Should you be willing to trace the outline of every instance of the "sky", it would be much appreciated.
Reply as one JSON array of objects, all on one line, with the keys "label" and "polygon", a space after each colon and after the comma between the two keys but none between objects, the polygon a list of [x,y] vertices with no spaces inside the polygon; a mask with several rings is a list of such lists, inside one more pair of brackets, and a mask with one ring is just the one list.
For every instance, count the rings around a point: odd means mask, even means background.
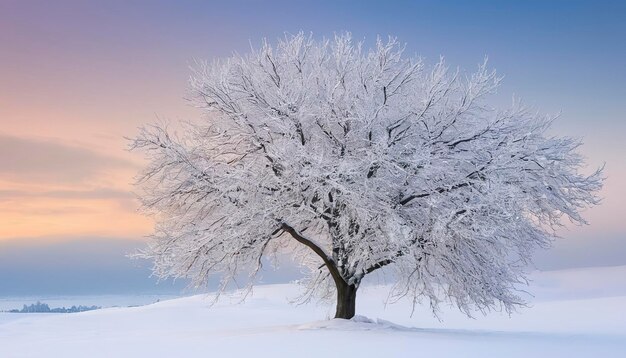
[{"label": "sky", "polygon": [[514,94],[544,113],[561,113],[552,133],[583,138],[585,144],[580,150],[588,159],[587,172],[606,164],[603,204],[584,213],[591,225],[563,230],[553,249],[536,254],[536,268],[549,269],[626,264],[626,223],[623,206],[626,195],[626,107],[626,2],[620,1],[278,1],[56,1],[0,0],[0,295],[49,293],[169,292],[181,288],[166,282],[157,286],[149,274],[149,263],[132,262],[125,255],[142,246],[153,222],[138,213],[131,182],[143,164],[141,156],[126,151],[126,137],[132,137],[140,126],[160,119],[193,121],[201,115],[184,100],[190,65],[195,59],[211,59],[242,53],[265,38],[270,40],[301,30],[319,37],[350,30],[355,38],[370,43],[378,36],[394,35],[407,44],[407,53],[422,56],[431,64],[443,54],[450,65],[470,71],[488,55],[490,65],[505,77],[494,103],[506,105]]}]

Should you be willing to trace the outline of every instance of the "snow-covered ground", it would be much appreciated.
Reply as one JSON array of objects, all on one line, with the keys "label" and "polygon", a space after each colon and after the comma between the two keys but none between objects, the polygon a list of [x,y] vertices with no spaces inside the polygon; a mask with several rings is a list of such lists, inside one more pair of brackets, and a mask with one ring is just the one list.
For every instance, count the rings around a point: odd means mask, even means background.
[{"label": "snow-covered ground", "polygon": [[297,296],[299,288],[293,284],[259,286],[244,304],[238,304],[238,297],[226,295],[215,305],[210,307],[210,296],[200,295],[170,300],[140,307],[106,309],[74,314],[0,314],[0,357],[207,357],[218,356],[241,357],[317,357],[321,355],[357,357],[626,357],[626,266],[619,267],[569,270],[534,274],[530,290],[536,295],[530,306],[511,316],[496,312],[484,317],[478,313],[475,319],[469,319],[452,309],[443,309],[440,322],[424,307],[418,307],[411,318],[409,302],[384,305],[387,292],[385,287],[373,286],[364,287],[359,293],[356,311],[363,316],[352,321],[328,320],[333,307],[318,304],[292,305],[287,302]]}]

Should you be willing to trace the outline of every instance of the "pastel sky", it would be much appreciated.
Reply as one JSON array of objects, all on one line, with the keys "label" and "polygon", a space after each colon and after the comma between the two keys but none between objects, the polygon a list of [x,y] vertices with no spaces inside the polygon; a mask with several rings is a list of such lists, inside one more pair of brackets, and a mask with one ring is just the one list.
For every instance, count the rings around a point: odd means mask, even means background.
[{"label": "pastel sky", "polygon": [[[562,113],[553,133],[584,138],[583,154],[589,159],[589,171],[605,163],[607,176],[602,205],[585,213],[591,225],[566,229],[553,250],[537,254],[537,267],[545,269],[626,264],[626,185],[626,32],[626,2],[620,1],[378,1],[61,1],[0,0],[0,295],[58,290],[72,292],[146,291],[152,289],[153,281],[143,280],[149,270],[129,264],[122,255],[143,244],[143,236],[150,232],[153,222],[136,213],[137,206],[132,193],[132,177],[142,165],[142,158],[126,151],[125,136],[134,136],[137,126],[163,118],[171,120],[198,118],[198,113],[183,100],[192,59],[210,59],[245,51],[264,37],[273,40],[287,32],[310,31],[320,37],[347,30],[356,38],[372,42],[377,35],[394,35],[407,44],[407,52],[421,55],[431,62],[444,55],[450,65],[471,70],[487,55],[491,66],[506,77],[495,102],[506,105],[514,94],[545,113]],[[97,272],[99,285],[87,284],[89,275],[73,276],[69,285],[54,286],[54,282],[66,282],[70,271]],[[47,286],[37,279],[39,272],[48,275]]]}]

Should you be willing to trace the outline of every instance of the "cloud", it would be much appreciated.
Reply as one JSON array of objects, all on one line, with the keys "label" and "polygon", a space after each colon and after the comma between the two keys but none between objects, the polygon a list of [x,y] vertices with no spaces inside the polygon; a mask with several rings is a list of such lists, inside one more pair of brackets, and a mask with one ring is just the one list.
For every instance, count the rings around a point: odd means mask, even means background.
[{"label": "cloud", "polygon": [[[47,237],[25,238],[0,241],[0,296],[33,295],[102,294],[130,294],[195,292],[184,290],[188,283],[186,280],[167,280],[157,283],[157,279],[151,276],[151,262],[144,260],[136,260],[128,258],[129,254],[146,247],[146,241],[118,238],[93,236],[66,238],[59,236]],[[268,269],[263,272],[263,283],[287,282],[302,276],[295,265],[285,265],[278,271]],[[212,280],[208,285],[208,289],[215,289],[218,281]]]},{"label": "cloud", "polygon": [[57,141],[17,137],[0,134],[0,178],[14,181],[27,182],[70,183],[76,183],[99,176],[104,175],[111,170],[136,168],[132,162],[122,159],[97,153],[86,148],[64,144]]},{"label": "cloud", "polygon": [[173,285],[171,281],[157,285],[156,279],[150,276],[149,262],[132,260],[126,256],[144,246],[144,242],[136,240],[100,237],[77,237],[67,241],[56,241],[50,242],[51,238],[41,238],[0,241],[0,295],[75,294],[154,293],[178,293],[184,286],[183,282]]},{"label": "cloud", "polygon": [[31,217],[40,216],[45,217],[55,215],[87,214],[98,213],[97,209],[75,206],[67,206],[56,208],[40,208],[24,207],[17,206],[1,210],[3,214],[10,213],[27,214]]},{"label": "cloud", "polygon": [[535,255],[534,261],[537,268],[543,270],[551,270],[571,268],[626,265],[626,236],[622,233],[596,233],[595,232],[588,235],[570,235],[566,238],[561,239],[557,239],[552,248],[548,250],[540,250]]},{"label": "cloud", "polygon": [[130,192],[126,191],[107,188],[95,188],[97,189],[85,190],[57,190],[40,192],[20,190],[0,190],[0,200],[5,199],[28,198],[43,198],[66,199],[70,199],[79,200],[84,199],[88,200],[93,199],[116,199],[120,200],[125,199],[134,199],[134,195]]},{"label": "cloud", "polygon": [[109,188],[97,188],[88,190],[52,190],[48,191],[18,190],[0,190],[0,213],[20,213],[27,216],[40,215],[44,216],[49,215],[83,214],[92,213],[97,213],[103,209],[101,205],[94,206],[93,200],[105,200],[113,203],[117,203],[117,209],[127,212],[136,212],[138,205],[135,195],[129,191]]}]

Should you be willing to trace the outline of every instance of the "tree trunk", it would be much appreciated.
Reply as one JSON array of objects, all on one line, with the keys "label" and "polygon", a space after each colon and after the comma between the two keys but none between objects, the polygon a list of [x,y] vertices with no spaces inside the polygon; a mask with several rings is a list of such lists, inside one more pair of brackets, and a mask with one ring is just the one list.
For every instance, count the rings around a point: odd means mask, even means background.
[{"label": "tree trunk", "polygon": [[[326,254],[324,250],[318,246],[312,241],[303,236],[296,230],[288,224],[283,222],[280,228],[271,234],[276,235],[281,229],[290,234],[294,239],[310,248],[323,260],[325,265],[329,271],[335,283],[337,291],[337,302],[335,318],[349,319],[353,318],[355,314],[356,294],[360,278],[356,283],[351,285],[347,283],[340,273],[334,260]],[[387,263],[382,263],[380,267]],[[375,268],[368,272],[374,271]]]},{"label": "tree trunk", "polygon": [[336,283],[337,293],[337,301],[335,318],[349,319],[353,318],[355,314],[357,286],[353,285],[349,285],[343,282],[341,283]]}]

